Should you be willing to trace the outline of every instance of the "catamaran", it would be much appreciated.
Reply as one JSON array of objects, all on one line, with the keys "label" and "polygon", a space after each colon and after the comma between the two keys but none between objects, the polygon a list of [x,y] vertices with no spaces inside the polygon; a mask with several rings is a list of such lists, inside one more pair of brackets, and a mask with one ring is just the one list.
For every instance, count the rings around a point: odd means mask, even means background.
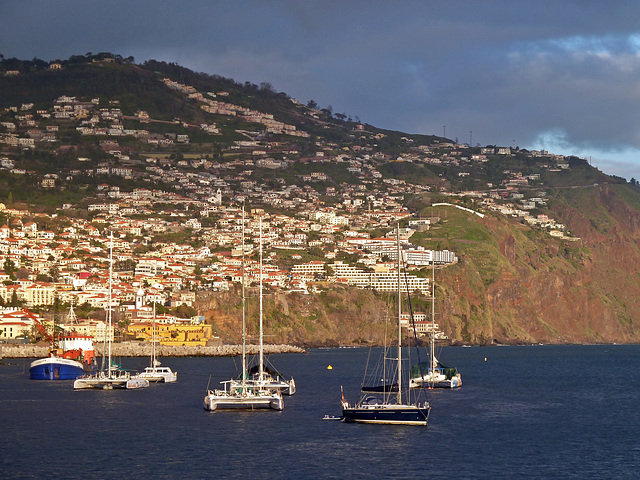
[{"label": "catamaran", "polygon": [[223,389],[208,390],[203,403],[204,409],[209,411],[239,409],[249,410],[264,409],[282,410],[284,406],[282,392],[277,388],[270,387],[264,380],[263,347],[263,337],[261,328],[259,354],[260,361],[258,382],[247,378],[246,340],[245,293],[245,259],[244,226],[245,222],[243,205],[242,214],[242,223],[243,227],[242,234],[242,371],[240,379],[233,379],[221,382]]},{"label": "catamaran", "polygon": [[75,380],[74,385],[74,389],[95,389],[110,390],[115,388],[124,389],[135,389],[149,387],[149,381],[143,378],[133,378],[129,372],[113,368],[111,358],[112,304],[112,287],[113,265],[113,232],[111,232],[110,241],[109,266],[109,284],[107,314],[107,329],[105,333],[105,340],[108,346],[107,365],[105,369],[105,360],[103,355],[102,367],[100,371],[93,374],[80,377]]},{"label": "catamaran", "polygon": [[173,372],[169,366],[161,366],[161,362],[156,359],[156,305],[154,300],[153,307],[152,338],[152,352],[150,360],[150,366],[145,367],[144,371],[135,375],[134,378],[140,378],[148,380],[150,382],[159,382],[168,383],[177,381],[177,372]]},{"label": "catamaran", "polygon": [[[262,220],[260,217],[259,222],[259,235],[260,239],[259,244],[259,325],[260,351],[258,363],[250,367],[248,371],[243,369],[247,377],[245,382],[251,385],[265,387],[269,389],[275,389],[279,391],[284,395],[294,395],[296,392],[296,385],[293,377],[287,380],[280,372],[276,371],[274,367],[266,364],[263,353],[263,285],[262,281],[263,275],[263,260],[262,237]],[[236,384],[242,380],[236,379]]]},{"label": "catamaran", "polygon": [[431,388],[447,388],[452,389],[462,387],[462,380],[461,375],[455,367],[448,367],[442,364],[436,356],[435,345],[435,275],[435,265],[432,261],[432,274],[431,289],[432,293],[431,306],[431,329],[429,351],[429,361],[419,365],[414,365],[411,370],[410,377],[410,388],[421,388],[424,386]]}]

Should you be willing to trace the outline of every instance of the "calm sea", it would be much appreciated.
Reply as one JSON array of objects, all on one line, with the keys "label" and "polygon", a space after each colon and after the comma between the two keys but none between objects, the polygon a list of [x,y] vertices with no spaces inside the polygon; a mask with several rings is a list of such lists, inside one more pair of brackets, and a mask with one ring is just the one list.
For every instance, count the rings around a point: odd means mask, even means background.
[{"label": "calm sea", "polygon": [[[353,402],[362,377],[368,349],[312,349],[308,354],[271,356],[271,363],[296,379],[298,394],[286,398],[284,411],[228,412],[206,412],[201,406],[208,382],[213,385],[235,373],[237,358],[168,358],[163,362],[179,372],[178,382],[135,391],[73,391],[72,382],[31,381],[28,377],[29,360],[5,359],[0,368],[0,477],[6,479],[56,478],[73,479],[138,479],[263,478],[267,479],[364,478],[639,478],[640,468],[640,346],[560,346],[444,348],[440,358],[444,363],[457,366],[463,375],[464,387],[455,391],[431,391],[432,410],[428,428],[361,425],[322,420],[325,414],[340,416],[340,386],[344,384],[346,397]],[[145,359],[122,359],[127,368],[144,368]]]}]

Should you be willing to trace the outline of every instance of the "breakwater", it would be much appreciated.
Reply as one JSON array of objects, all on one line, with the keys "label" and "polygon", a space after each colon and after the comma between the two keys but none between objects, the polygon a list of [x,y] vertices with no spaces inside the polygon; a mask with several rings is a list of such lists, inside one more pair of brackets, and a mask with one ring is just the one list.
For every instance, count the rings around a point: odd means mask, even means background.
[{"label": "breakwater", "polygon": [[[235,356],[242,354],[242,345],[196,346],[177,346],[157,345],[155,354],[160,357],[186,357],[209,356]],[[1,355],[6,358],[41,358],[49,355],[49,347],[33,345],[8,345],[2,345]],[[121,357],[139,357],[150,356],[152,352],[152,345],[134,342],[113,343],[111,348],[112,356]],[[289,353],[305,353],[304,348],[288,345],[275,345],[269,344],[264,346],[264,354]],[[258,345],[247,345],[247,354],[255,355],[259,353]],[[103,345],[95,345],[96,356],[102,356]]]}]

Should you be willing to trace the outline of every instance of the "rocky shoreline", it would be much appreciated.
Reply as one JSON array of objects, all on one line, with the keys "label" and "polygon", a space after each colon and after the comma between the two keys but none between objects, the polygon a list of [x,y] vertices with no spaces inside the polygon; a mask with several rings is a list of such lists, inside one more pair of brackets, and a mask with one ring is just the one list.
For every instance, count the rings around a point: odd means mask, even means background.
[{"label": "rocky shoreline", "polygon": [[[156,355],[160,357],[189,357],[212,356],[235,356],[242,354],[242,345],[198,346],[161,346],[156,346]],[[0,345],[0,358],[41,358],[49,355],[49,346],[25,345]],[[133,342],[112,343],[112,355],[118,357],[143,357],[151,355],[151,345]],[[304,348],[288,345],[264,345],[264,354],[289,353],[305,353]],[[247,354],[258,354],[258,346],[250,344],[247,348]],[[102,355],[102,345],[95,345],[96,356]]]}]

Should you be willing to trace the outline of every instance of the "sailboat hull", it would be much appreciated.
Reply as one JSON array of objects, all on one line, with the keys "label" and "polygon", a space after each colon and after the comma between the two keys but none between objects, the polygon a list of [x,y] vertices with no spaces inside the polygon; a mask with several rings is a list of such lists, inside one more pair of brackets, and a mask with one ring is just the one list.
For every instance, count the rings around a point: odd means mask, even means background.
[{"label": "sailboat hull", "polygon": [[122,389],[137,389],[150,386],[148,380],[140,378],[132,378],[128,372],[120,372],[116,371],[109,374],[103,372],[99,372],[76,379],[74,383],[74,389],[78,390],[85,389],[99,389],[103,390]]},{"label": "sailboat hull", "polygon": [[263,409],[282,410],[284,406],[281,394],[250,394],[244,395],[240,394],[236,395],[221,391],[215,391],[209,393],[204,399],[203,408],[208,411],[227,410],[236,410],[240,409],[249,410]]},{"label": "sailboat hull", "polygon": [[452,379],[440,381],[422,381],[419,379],[415,380],[412,380],[410,386],[412,388],[433,388],[454,389],[458,388],[462,386],[462,381],[457,379]]},{"label": "sailboat hull", "polygon": [[135,374],[135,378],[140,378],[145,379],[150,382],[159,383],[169,383],[177,381],[177,372],[173,372],[169,367],[146,367],[143,372],[136,375]]},{"label": "sailboat hull", "polygon": [[[278,391],[283,395],[290,396],[296,394],[296,387],[295,380],[292,378],[288,381],[276,379],[269,376],[264,380],[260,381],[257,377],[245,381],[245,385],[250,388],[257,389],[265,389],[269,391]],[[231,390],[239,388],[242,386],[242,380],[233,380],[230,382]]]},{"label": "sailboat hull", "polygon": [[48,357],[32,362],[29,369],[31,379],[40,380],[74,380],[80,377],[84,374],[84,368],[82,363],[68,359],[56,357]]},{"label": "sailboat hull", "polygon": [[429,405],[421,407],[412,405],[372,405],[374,406],[349,407],[343,408],[343,418],[345,422],[380,424],[411,425],[427,425],[430,409]]},{"label": "sailboat hull", "polygon": [[410,388],[441,388],[454,389],[462,386],[462,380],[459,374],[449,378],[444,375],[427,375],[422,378],[411,379],[410,384]]},{"label": "sailboat hull", "polygon": [[103,375],[92,375],[90,376],[82,377],[75,380],[74,385],[74,390],[89,389],[99,389],[103,390],[122,389],[127,388],[127,383],[128,379],[124,377],[110,377]]}]

